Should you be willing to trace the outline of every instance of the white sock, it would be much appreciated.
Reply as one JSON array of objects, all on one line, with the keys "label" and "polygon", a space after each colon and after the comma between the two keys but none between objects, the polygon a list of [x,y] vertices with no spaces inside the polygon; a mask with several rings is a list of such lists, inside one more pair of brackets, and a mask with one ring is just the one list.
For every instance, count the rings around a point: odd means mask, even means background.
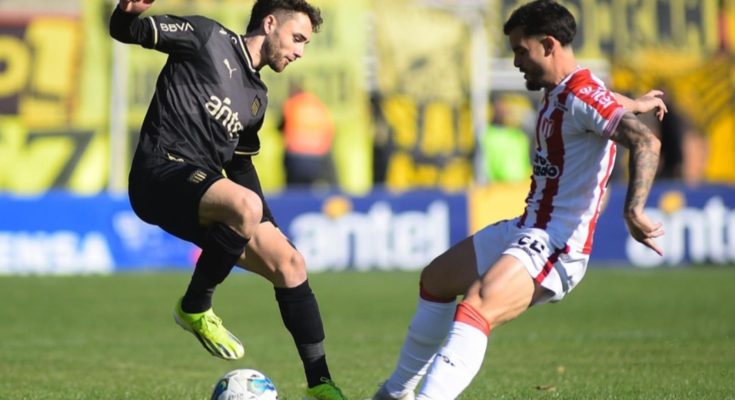
[{"label": "white sock", "polygon": [[392,396],[399,397],[409,391],[413,391],[425,374],[434,356],[446,337],[451,327],[456,306],[455,301],[443,303],[432,302],[419,297],[419,303],[401,350],[399,361],[394,372],[385,384],[386,388]]},{"label": "white sock", "polygon": [[455,321],[451,329],[446,343],[439,351],[432,364],[423,386],[416,400],[451,400],[457,398],[470,383],[481,367],[486,350],[488,338],[486,333],[476,327],[463,322]]}]

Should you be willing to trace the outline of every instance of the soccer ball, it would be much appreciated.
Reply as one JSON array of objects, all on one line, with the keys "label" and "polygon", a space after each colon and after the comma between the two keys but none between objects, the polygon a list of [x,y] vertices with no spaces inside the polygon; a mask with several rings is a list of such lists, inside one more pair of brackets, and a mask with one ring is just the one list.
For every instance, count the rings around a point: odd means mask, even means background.
[{"label": "soccer ball", "polygon": [[271,380],[261,372],[251,369],[237,369],[224,374],[218,381],[212,393],[211,400],[278,400],[278,395],[275,386]]}]

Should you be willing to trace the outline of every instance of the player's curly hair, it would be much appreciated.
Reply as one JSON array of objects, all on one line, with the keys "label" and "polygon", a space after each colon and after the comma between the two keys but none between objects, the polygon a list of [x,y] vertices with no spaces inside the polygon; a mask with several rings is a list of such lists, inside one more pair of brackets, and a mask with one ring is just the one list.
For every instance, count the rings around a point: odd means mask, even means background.
[{"label": "player's curly hair", "polygon": [[287,14],[296,13],[300,12],[305,14],[309,17],[312,27],[312,32],[318,32],[323,20],[321,16],[321,11],[304,0],[256,0],[252,10],[249,23],[245,33],[250,33],[258,28],[265,17],[272,14],[278,14],[282,13]]},{"label": "player's curly hair", "polygon": [[537,0],[526,4],[516,9],[511,15],[502,28],[506,36],[513,30],[518,27],[522,27],[525,36],[540,35],[548,35],[554,37],[564,46],[570,44],[574,39],[576,32],[576,23],[574,18],[570,12],[565,7],[553,0]]}]

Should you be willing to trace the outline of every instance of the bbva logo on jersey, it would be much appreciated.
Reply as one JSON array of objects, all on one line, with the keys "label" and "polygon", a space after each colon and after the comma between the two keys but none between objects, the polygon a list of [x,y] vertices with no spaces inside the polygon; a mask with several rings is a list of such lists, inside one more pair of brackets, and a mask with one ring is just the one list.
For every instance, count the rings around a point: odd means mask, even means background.
[{"label": "bbva logo on jersey", "polygon": [[238,138],[238,132],[242,130],[243,126],[239,119],[239,113],[232,110],[230,98],[226,97],[223,100],[214,95],[210,95],[209,102],[205,103],[205,107],[209,114],[216,120],[220,122],[227,130],[231,138]]},{"label": "bbva logo on jersey", "polygon": [[161,31],[166,32],[176,32],[180,31],[183,32],[190,31],[194,31],[193,26],[188,22],[181,23],[161,23],[159,24]]}]

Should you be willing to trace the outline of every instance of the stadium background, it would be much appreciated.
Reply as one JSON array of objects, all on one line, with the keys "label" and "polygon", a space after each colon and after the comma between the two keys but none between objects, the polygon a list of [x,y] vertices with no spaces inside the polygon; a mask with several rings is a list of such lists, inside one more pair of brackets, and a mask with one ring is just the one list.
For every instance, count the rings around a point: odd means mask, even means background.
[{"label": "stadium background", "polygon": [[[528,185],[485,182],[475,175],[477,138],[486,121],[488,92],[501,91],[528,96],[510,62],[501,22],[520,1],[314,0],[322,9],[326,23],[307,49],[307,55],[283,74],[262,73],[269,86],[270,105],[261,137],[263,151],[255,160],[279,223],[304,253],[311,270],[366,269],[417,269],[454,242],[488,222],[517,214]],[[138,221],[131,212],[125,195],[127,170],[138,129],[165,56],[139,48],[115,44],[107,33],[107,21],[113,2],[98,0],[64,1],[0,0],[0,274],[71,274],[157,268],[190,268],[198,250]],[[709,145],[701,176],[695,183],[681,181],[659,182],[648,205],[666,225],[665,258],[653,258],[630,241],[618,216],[624,196],[624,177],[613,185],[608,211],[601,217],[594,257],[596,265],[676,266],[696,263],[735,264],[735,79],[735,0],[564,0],[581,22],[575,51],[619,92],[638,94],[651,87],[665,87],[679,109],[684,110]],[[285,187],[282,160],[283,144],[276,125],[290,82],[300,82],[323,99],[334,113],[337,131],[334,152],[339,186],[327,191],[304,191]],[[159,0],[155,7],[156,13],[203,14],[219,20],[236,32],[243,30],[251,2]],[[382,165],[373,154],[386,155]],[[385,169],[385,180],[373,172]]]}]

